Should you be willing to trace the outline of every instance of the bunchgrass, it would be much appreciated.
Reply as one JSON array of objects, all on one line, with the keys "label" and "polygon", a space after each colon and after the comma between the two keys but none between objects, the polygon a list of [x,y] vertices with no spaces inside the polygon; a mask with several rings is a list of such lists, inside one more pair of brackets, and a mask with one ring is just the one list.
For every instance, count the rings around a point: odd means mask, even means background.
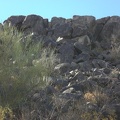
[{"label": "bunchgrass", "polygon": [[111,46],[110,55],[111,53],[111,58],[113,61],[118,60],[120,59],[120,44],[119,39],[116,39],[115,36],[112,35]]},{"label": "bunchgrass", "polygon": [[33,38],[29,37],[24,37],[23,33],[18,32],[15,28],[11,27],[4,26],[4,30],[0,32],[0,107],[1,105],[3,109],[7,106],[12,109],[14,109],[22,105],[26,100],[28,95],[32,90],[40,88],[46,86],[46,82],[42,80],[44,76],[49,76],[52,74],[54,66],[56,61],[56,57],[54,54],[54,50],[51,50],[49,47],[44,49],[41,42],[33,43],[31,42]]}]

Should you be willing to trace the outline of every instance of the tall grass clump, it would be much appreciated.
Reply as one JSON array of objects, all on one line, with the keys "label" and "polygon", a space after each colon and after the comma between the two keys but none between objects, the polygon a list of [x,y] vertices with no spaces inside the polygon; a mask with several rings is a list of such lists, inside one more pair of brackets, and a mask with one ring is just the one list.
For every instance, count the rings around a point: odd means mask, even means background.
[{"label": "tall grass clump", "polygon": [[117,39],[112,35],[111,48],[110,52],[111,54],[111,58],[114,62],[114,60],[119,60],[120,58],[120,43],[119,39]]},{"label": "tall grass clump", "polygon": [[117,47],[113,46],[112,47],[111,52],[111,56],[112,60],[119,60],[120,58],[120,46]]},{"label": "tall grass clump", "polygon": [[34,89],[43,87],[47,84],[43,81],[43,77],[45,76],[49,76],[52,74],[56,59],[56,56],[54,55],[54,51],[49,48],[43,48],[42,44],[41,42],[33,43],[31,37],[24,37],[23,33],[18,32],[15,28],[11,27],[4,26],[4,30],[0,32],[0,106],[4,107],[8,106],[12,109],[19,107],[27,99],[27,95]]}]

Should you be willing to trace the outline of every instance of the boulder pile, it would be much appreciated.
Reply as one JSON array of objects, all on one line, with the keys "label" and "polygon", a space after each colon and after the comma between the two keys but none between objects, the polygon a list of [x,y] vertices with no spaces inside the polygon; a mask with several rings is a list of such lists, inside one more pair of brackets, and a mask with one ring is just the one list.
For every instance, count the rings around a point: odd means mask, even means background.
[{"label": "boulder pile", "polygon": [[[92,16],[79,16],[75,15],[72,19],[67,19],[60,17],[53,17],[50,22],[40,16],[36,15],[29,15],[27,16],[12,16],[4,21],[4,25],[7,24],[15,27],[19,30],[24,32],[26,35],[31,34],[35,41],[43,41],[45,46],[50,46],[56,50],[56,54],[60,61],[54,68],[54,72],[60,76],[56,78],[49,75],[46,79],[48,84],[44,89],[36,91],[31,94],[30,98],[34,104],[33,110],[31,113],[32,119],[36,119],[57,120],[74,120],[72,119],[80,120],[84,120],[83,116],[86,117],[92,118],[94,113],[100,120],[103,116],[109,119],[114,116],[118,120],[120,119],[120,57],[120,17],[118,16],[107,17],[95,20],[97,19]],[[0,24],[0,29],[2,29],[3,24]]]}]

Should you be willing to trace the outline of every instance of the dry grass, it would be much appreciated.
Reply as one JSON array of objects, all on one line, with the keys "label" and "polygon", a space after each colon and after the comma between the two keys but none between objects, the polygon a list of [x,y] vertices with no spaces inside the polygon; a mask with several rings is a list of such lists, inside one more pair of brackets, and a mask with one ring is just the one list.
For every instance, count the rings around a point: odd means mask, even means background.
[{"label": "dry grass", "polygon": [[102,103],[105,104],[106,100],[107,102],[109,98],[108,97],[106,94],[99,91],[92,91],[94,92],[89,92],[85,93],[84,97],[87,102],[89,102],[97,104],[100,103],[98,104]]},{"label": "dry grass", "polygon": [[118,39],[117,41],[113,35],[111,43],[111,47],[112,47],[110,51],[112,60],[119,60],[120,58],[120,43]]},{"label": "dry grass", "polygon": [[31,42],[31,38],[29,37],[24,40],[23,34],[18,32],[15,28],[13,28],[5,26],[3,31],[0,32],[0,106],[2,106],[3,110],[7,106],[12,109],[16,109],[21,108],[26,101],[29,94],[32,90],[38,89],[45,86],[47,81],[43,81],[43,77],[45,76],[49,76],[53,73],[53,69],[55,65],[56,59],[57,61],[55,54],[54,56],[54,51],[49,48],[44,48],[42,47],[42,43],[38,42],[37,44],[32,44]]},{"label": "dry grass", "polygon": [[119,60],[120,58],[120,46],[116,47],[115,45],[113,48],[112,46],[111,52],[110,50],[112,60]]}]

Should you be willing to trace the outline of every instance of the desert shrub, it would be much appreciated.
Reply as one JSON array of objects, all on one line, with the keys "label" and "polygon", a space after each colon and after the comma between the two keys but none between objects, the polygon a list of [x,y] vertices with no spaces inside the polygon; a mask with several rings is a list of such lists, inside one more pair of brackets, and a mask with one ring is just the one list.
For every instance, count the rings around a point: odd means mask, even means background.
[{"label": "desert shrub", "polygon": [[88,91],[84,94],[84,99],[80,99],[79,101],[75,102],[72,103],[69,107],[68,111],[64,113],[61,114],[61,110],[60,109],[58,110],[60,113],[58,113],[59,116],[59,114],[61,115],[56,119],[61,120],[74,120],[72,119],[81,120],[116,120],[116,116],[115,111],[108,107],[109,105],[109,100],[110,98],[105,94],[103,89],[94,88],[96,89],[92,92]]},{"label": "desert shrub", "polygon": [[3,31],[0,32],[0,105],[3,107],[9,106],[11,108],[15,108],[21,105],[26,99],[28,95],[32,90],[40,88],[46,86],[46,82],[42,80],[44,76],[49,76],[53,73],[53,69],[56,61],[56,56],[54,55],[54,51],[49,48],[43,48],[42,44],[41,42],[37,42],[37,44],[31,42],[31,37],[24,37],[23,33],[18,32],[15,28],[5,26]]},{"label": "desert shrub", "polygon": [[98,106],[103,106],[105,104],[107,104],[105,103],[109,100],[108,99],[107,95],[99,91],[92,91],[94,92],[89,92],[85,93],[84,98],[85,98],[87,102],[91,102],[92,103],[100,105]]},{"label": "desert shrub", "polygon": [[119,60],[120,58],[120,43],[119,39],[116,39],[112,34],[111,47],[110,54],[113,61],[115,60]]},{"label": "desert shrub", "polygon": [[14,118],[14,116],[12,110],[8,107],[4,107],[4,109],[1,105],[0,107],[0,120],[9,119],[10,119],[10,120]]},{"label": "desert shrub", "polygon": [[112,60],[119,60],[120,58],[120,46],[116,47],[117,46],[112,46],[112,49],[110,51]]},{"label": "desert shrub", "polygon": [[62,114],[60,108],[59,111],[57,114],[58,116],[57,115],[56,120],[74,120],[72,119],[79,120],[116,120],[116,116],[115,111],[108,108],[109,109],[105,110],[105,114],[103,110],[102,112],[102,109],[97,109],[99,110],[92,109],[87,106],[84,100],[82,102],[81,100],[76,103],[78,104],[74,103],[71,105],[73,106],[70,106],[67,112],[63,113]]}]

